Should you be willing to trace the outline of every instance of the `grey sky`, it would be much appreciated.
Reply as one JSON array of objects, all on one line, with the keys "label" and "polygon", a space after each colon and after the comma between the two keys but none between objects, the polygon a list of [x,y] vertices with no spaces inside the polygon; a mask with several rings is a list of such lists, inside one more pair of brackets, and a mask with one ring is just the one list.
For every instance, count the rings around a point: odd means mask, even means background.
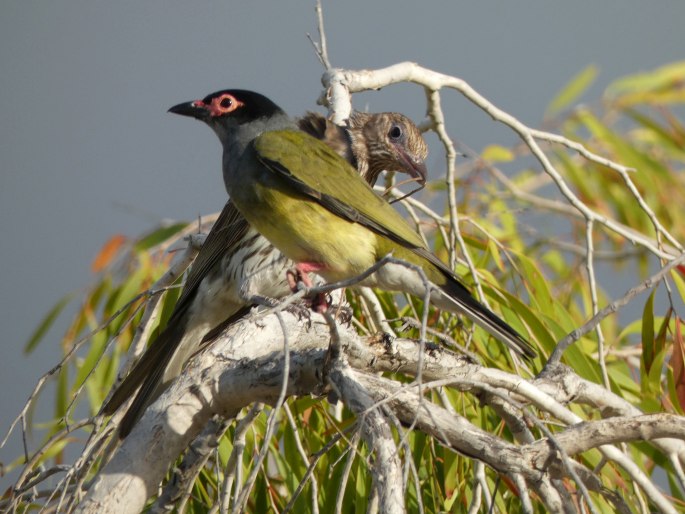
[{"label": "grey sky", "polygon": [[[304,34],[317,32],[312,1],[271,0],[255,2],[154,0],[105,2],[5,0],[0,8],[0,259],[1,264],[0,315],[3,355],[0,361],[0,431],[5,431],[37,380],[59,357],[59,330],[32,357],[26,359],[20,350],[34,327],[54,302],[65,293],[88,284],[90,262],[101,245],[116,232],[135,236],[165,218],[189,219],[221,209],[226,197],[220,176],[220,149],[215,137],[200,124],[166,114],[167,107],[227,87],[252,88],[271,97],[293,115],[316,108],[322,70]],[[547,103],[573,75],[592,62],[600,66],[600,79],[586,99],[596,99],[603,86],[616,77],[685,58],[685,2],[557,2],[543,1],[491,2],[356,0],[324,3],[330,56],[335,66],[355,68],[381,67],[405,60],[463,78],[498,105],[531,125],[539,125]],[[445,95],[451,134],[477,150],[492,142],[511,142],[513,137],[454,93]],[[423,92],[409,85],[356,96],[357,109],[402,111],[418,121],[424,116]],[[442,173],[440,158],[428,161],[432,178]],[[4,461],[17,453],[2,451],[0,460]]]}]

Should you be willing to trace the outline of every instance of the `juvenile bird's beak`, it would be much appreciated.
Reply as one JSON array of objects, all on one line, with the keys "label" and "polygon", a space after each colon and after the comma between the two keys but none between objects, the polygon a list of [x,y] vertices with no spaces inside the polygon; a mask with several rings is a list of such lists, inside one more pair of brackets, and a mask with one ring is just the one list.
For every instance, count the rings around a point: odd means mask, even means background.
[{"label": "juvenile bird's beak", "polygon": [[396,146],[398,152],[401,160],[405,163],[407,172],[423,187],[425,185],[427,177],[427,169],[424,161],[415,159],[401,148]]},{"label": "juvenile bird's beak", "polygon": [[202,101],[198,100],[190,102],[185,102],[174,106],[167,110],[168,112],[185,116],[192,117],[199,120],[204,121],[210,116],[210,112]]},{"label": "juvenile bird's beak", "polygon": [[412,161],[411,171],[411,175],[416,178],[418,183],[422,186],[424,186],[426,182],[427,178],[427,169],[425,164],[423,161],[417,162]]},{"label": "juvenile bird's beak", "polygon": [[398,202],[424,188],[427,180],[427,169],[424,160],[416,160],[409,155],[401,148],[396,147],[398,151],[400,159],[404,162],[406,172],[413,178],[401,181],[394,186],[397,186],[413,180],[419,184],[418,188],[398,198],[396,198],[390,201],[391,204]]}]

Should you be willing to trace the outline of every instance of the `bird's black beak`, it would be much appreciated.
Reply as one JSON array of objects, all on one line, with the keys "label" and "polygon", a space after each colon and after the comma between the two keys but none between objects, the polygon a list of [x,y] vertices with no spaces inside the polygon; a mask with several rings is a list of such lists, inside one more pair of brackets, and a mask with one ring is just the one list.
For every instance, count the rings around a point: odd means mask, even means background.
[{"label": "bird's black beak", "polygon": [[205,122],[210,117],[210,113],[203,102],[195,100],[195,101],[182,103],[174,106],[167,110],[168,112],[194,118]]}]

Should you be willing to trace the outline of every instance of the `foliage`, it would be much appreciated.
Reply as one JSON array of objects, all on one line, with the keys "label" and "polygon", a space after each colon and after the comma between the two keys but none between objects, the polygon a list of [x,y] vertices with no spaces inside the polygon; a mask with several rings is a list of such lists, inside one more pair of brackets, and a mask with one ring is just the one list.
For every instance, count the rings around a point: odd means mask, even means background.
[{"label": "foliage", "polygon": [[[652,252],[599,223],[589,224],[530,159],[526,146],[507,148],[494,145],[483,150],[480,158],[461,166],[458,180],[460,229],[488,303],[513,326],[531,338],[541,355],[531,367],[538,372],[558,341],[591,318],[596,311],[650,275],[663,264]],[[551,103],[546,124],[595,153],[637,170],[629,174],[631,185],[612,169],[589,161],[570,150],[550,150],[555,164],[572,191],[588,208],[665,247],[679,248],[678,242],[685,241],[685,226],[678,223],[679,199],[685,197],[685,128],[678,112],[685,98],[685,63],[675,63],[653,71],[623,78],[610,85],[599,102],[572,107],[598,74],[593,67],[581,73]],[[149,289],[168,269],[171,259],[168,249],[194,228],[192,223],[159,228],[137,239],[115,237],[95,259],[93,283],[84,296],[62,342],[65,356],[76,350],[52,378],[57,384],[53,420],[44,432],[45,452],[31,464],[32,469],[49,468],[66,460],[65,447],[81,443],[62,431],[75,422],[75,405],[86,404],[90,415],[95,415],[112,385],[148,301],[161,294],[159,326],[163,326],[178,296],[178,287],[150,295]],[[353,433],[355,416],[345,408],[338,412],[323,398],[288,399],[292,420],[282,411],[276,435],[269,441],[263,441],[268,409],[260,414],[247,433],[241,471],[246,476],[263,444],[270,445],[268,464],[256,480],[248,512],[283,512],[299,485],[313,456],[318,457],[313,474],[318,484],[317,504],[321,512],[329,512],[340,499],[343,512],[364,512],[372,495],[368,449]],[[680,316],[685,290],[681,267],[672,272],[643,302],[642,308],[631,308],[601,322],[601,333],[591,332],[567,350],[562,360],[583,378],[602,385],[644,411],[683,414],[685,407],[685,353]],[[421,487],[406,487],[408,511],[416,512],[420,503],[426,513],[467,512],[476,488],[477,461],[451,451],[417,430],[402,434],[395,435]],[[431,310],[430,327],[447,335],[458,345],[476,353],[489,366],[524,374],[499,343],[453,316]],[[231,425],[211,460],[195,482],[187,512],[206,512],[217,500],[233,444],[235,425]],[[645,442],[627,447],[637,464],[664,487],[681,508],[685,502],[672,464]],[[477,426],[512,441],[508,427],[490,406],[482,406],[478,397],[444,389],[453,409]],[[619,467],[605,464],[596,449],[575,457],[600,476],[603,487],[620,495],[629,506],[641,503],[630,477]],[[376,293],[395,330],[418,340],[420,329],[405,324],[405,317],[421,319],[421,301],[380,292]],[[484,480],[500,513],[521,511],[516,485],[486,468]],[[448,224],[426,216],[422,220],[437,254],[447,261],[455,244]],[[71,297],[64,297],[39,325],[26,350],[33,351]],[[374,330],[364,299],[348,295],[362,330]],[[295,513],[311,510],[312,482],[307,483],[291,507]],[[599,512],[613,512],[615,507],[603,495],[592,492],[592,498]],[[575,413],[589,421],[601,415],[590,407],[574,406]],[[442,185],[436,181],[431,202],[446,205]],[[468,266],[459,261],[458,270],[470,287],[476,285]],[[337,433],[343,436],[325,452],[318,454]],[[20,458],[4,469],[24,465]],[[594,246],[588,260],[588,237]],[[445,344],[444,338],[433,337],[432,341]],[[605,355],[597,355],[600,341]],[[65,437],[48,440],[61,432]]]}]

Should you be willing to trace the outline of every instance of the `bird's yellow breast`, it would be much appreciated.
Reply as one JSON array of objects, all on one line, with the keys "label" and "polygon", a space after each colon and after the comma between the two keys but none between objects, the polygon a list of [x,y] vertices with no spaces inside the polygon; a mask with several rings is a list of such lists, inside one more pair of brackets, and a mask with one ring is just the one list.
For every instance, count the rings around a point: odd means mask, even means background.
[{"label": "bird's yellow breast", "polygon": [[236,204],[250,223],[265,237],[289,258],[297,262],[326,263],[320,274],[330,281],[336,281],[358,275],[376,262],[376,235],[368,229],[339,217],[320,205],[295,192],[281,190],[274,188],[257,186],[251,200],[243,203],[240,199],[234,198]]}]

